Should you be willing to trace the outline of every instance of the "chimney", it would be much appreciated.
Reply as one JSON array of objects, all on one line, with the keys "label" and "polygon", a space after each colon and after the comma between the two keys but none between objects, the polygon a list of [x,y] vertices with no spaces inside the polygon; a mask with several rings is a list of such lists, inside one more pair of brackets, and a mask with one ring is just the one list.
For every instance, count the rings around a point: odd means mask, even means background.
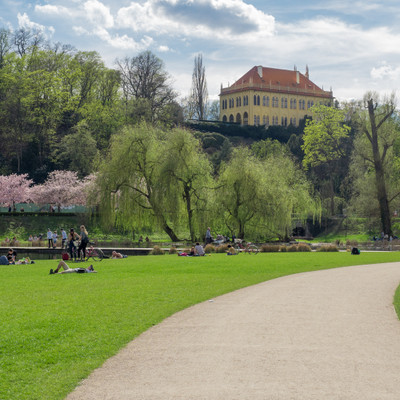
[{"label": "chimney", "polygon": [[262,66],[258,66],[257,69],[258,74],[260,77],[261,79],[263,76],[263,68]]},{"label": "chimney", "polygon": [[306,67],[306,71],[305,75],[308,79],[309,77],[309,69],[307,64]]},{"label": "chimney", "polygon": [[300,82],[300,75],[299,71],[296,70],[296,83],[299,84]]}]

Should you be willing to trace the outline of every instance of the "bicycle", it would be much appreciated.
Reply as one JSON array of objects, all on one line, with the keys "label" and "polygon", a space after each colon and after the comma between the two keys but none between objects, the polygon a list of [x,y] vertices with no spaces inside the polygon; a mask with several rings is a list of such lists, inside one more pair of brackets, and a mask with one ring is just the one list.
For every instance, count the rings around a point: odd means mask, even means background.
[{"label": "bicycle", "polygon": [[101,249],[97,247],[93,247],[95,243],[89,243],[91,247],[87,247],[86,250],[86,256],[85,260],[87,261],[92,257],[94,261],[102,261],[103,257],[104,259],[104,254],[102,250]]},{"label": "bicycle", "polygon": [[249,242],[246,243],[244,240],[236,239],[234,245],[234,247],[238,254],[244,252],[244,253],[253,254],[258,254],[259,250],[258,246],[253,243]]}]

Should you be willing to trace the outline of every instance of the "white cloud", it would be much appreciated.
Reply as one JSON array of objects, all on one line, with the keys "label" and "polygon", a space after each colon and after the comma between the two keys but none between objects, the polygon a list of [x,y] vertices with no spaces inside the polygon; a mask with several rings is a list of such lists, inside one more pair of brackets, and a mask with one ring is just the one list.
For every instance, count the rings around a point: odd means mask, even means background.
[{"label": "white cloud", "polygon": [[18,24],[20,28],[25,28],[39,31],[46,37],[52,36],[53,35],[55,31],[54,27],[50,26],[47,27],[38,23],[31,21],[29,17],[26,13],[22,14],[18,13],[17,16]]},{"label": "white cloud", "polygon": [[42,14],[44,14],[50,16],[56,16],[69,17],[74,15],[74,12],[70,9],[66,7],[58,5],[52,5],[48,4],[43,6],[39,5],[35,5],[35,12]]},{"label": "white cloud", "polygon": [[243,40],[255,36],[260,39],[272,36],[274,31],[274,21],[273,17],[240,0],[148,0],[141,3],[133,2],[129,6],[119,9],[116,19],[117,25],[122,28],[128,28],[136,32],[153,32],[163,35],[168,35],[215,39],[233,42],[238,39]]},{"label": "white cloud", "polygon": [[379,67],[373,67],[370,73],[372,78],[378,80],[388,79],[391,80],[398,80],[400,77],[400,66],[398,67],[394,67],[385,63],[384,63]]},{"label": "white cloud", "polygon": [[109,6],[108,8],[102,3],[97,0],[90,0],[83,3],[83,8],[89,21],[95,25],[100,25],[101,27],[110,28],[114,26],[114,19],[110,12]]}]

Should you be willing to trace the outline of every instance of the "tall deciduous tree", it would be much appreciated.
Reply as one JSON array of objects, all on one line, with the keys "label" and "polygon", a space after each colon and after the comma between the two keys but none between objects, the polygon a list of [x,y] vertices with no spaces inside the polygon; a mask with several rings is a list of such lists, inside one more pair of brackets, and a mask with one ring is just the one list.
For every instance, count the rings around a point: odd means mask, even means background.
[{"label": "tall deciduous tree", "polygon": [[[367,139],[368,147],[362,146],[357,146],[354,151],[363,157],[368,167],[373,169],[375,185],[375,193],[378,204],[382,231],[386,234],[391,235],[392,229],[389,192],[388,187],[388,179],[390,172],[394,167],[388,160],[395,144],[399,137],[399,127],[395,120],[396,110],[395,98],[394,94],[385,99],[381,102],[378,94],[369,92],[364,97],[364,101],[365,111],[360,110],[358,114],[358,133]],[[394,194],[390,198],[396,198],[398,194]]]},{"label": "tall deciduous tree", "polygon": [[195,57],[194,64],[194,68],[192,76],[192,84],[190,97],[190,101],[194,113],[194,117],[200,120],[205,119],[207,115],[208,93],[206,77],[205,72],[205,67],[203,63],[202,55],[200,54]]},{"label": "tall deciduous tree", "polygon": [[343,162],[342,161],[344,157],[349,155],[347,145],[350,129],[345,123],[345,115],[343,111],[335,108],[322,105],[312,107],[313,118],[307,120],[304,130],[302,150],[304,151],[303,165],[307,169],[312,166],[320,187],[320,192],[323,192],[324,181],[327,184],[330,201],[330,212],[333,216],[335,208],[335,194],[340,183],[341,179],[336,179],[336,186],[335,183],[335,178],[339,176],[342,169]]},{"label": "tall deciduous tree", "polygon": [[[155,121],[166,106],[175,100],[177,96],[171,86],[169,74],[165,70],[163,61],[148,50],[132,58],[126,57],[125,59],[116,61],[121,75],[122,86],[127,107],[127,115],[136,115],[136,119],[146,118],[151,118],[151,121]],[[135,113],[133,108],[140,105],[142,109],[140,114]]]}]

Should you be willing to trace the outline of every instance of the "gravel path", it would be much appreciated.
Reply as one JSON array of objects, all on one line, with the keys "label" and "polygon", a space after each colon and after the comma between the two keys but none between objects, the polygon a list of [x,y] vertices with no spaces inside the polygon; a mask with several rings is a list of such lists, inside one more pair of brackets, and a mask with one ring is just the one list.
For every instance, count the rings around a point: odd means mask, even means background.
[{"label": "gravel path", "polygon": [[394,293],[400,281],[400,262],[333,269],[287,276],[234,292],[197,305],[172,316],[134,340],[116,356],[108,360],[68,396],[67,400],[241,400],[306,400],[357,399],[400,400],[400,323],[392,305]]}]

